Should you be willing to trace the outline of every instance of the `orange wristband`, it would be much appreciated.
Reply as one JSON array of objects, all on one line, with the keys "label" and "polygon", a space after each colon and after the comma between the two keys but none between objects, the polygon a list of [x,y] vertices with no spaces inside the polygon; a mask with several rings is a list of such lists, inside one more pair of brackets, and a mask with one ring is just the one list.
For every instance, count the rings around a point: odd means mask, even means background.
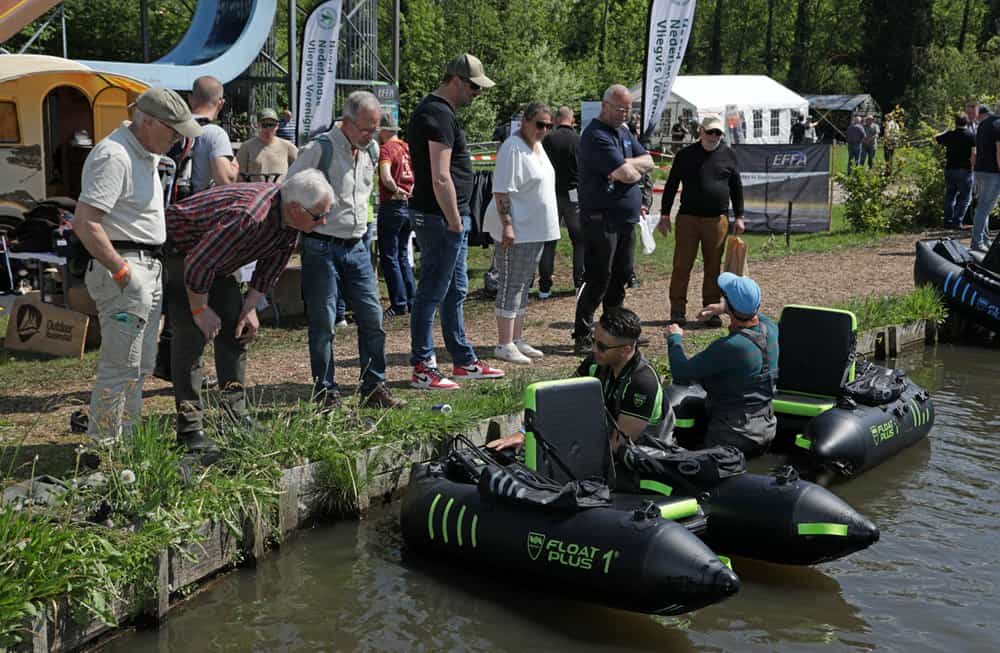
[{"label": "orange wristband", "polygon": [[117,273],[112,275],[113,280],[119,281],[125,277],[128,273],[130,269],[129,262],[125,261],[122,266]]},{"label": "orange wristband", "polygon": [[191,311],[192,315],[195,316],[199,315],[207,309],[207,304],[201,306],[197,308],[193,308]]}]

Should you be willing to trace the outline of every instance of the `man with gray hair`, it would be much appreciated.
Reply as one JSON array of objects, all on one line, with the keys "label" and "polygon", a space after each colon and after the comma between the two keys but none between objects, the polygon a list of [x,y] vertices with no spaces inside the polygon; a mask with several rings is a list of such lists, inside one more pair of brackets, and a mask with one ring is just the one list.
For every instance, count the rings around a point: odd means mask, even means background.
[{"label": "man with gray hair", "polygon": [[594,312],[603,303],[604,311],[623,305],[626,285],[633,267],[635,226],[639,221],[643,200],[641,183],[643,175],[654,168],[652,158],[625,125],[632,106],[632,96],[625,86],[617,84],[606,89],[602,100],[600,114],[587,125],[581,136],[577,154],[579,173],[579,206],[584,248],[584,285],[578,296],[573,336],[576,354],[588,354],[591,348]]},{"label": "man with gray hair", "polygon": [[[238,425],[251,425],[246,406],[244,389],[248,346],[260,328],[255,308],[274,286],[292,254],[300,235],[324,226],[334,195],[326,179],[317,170],[306,170],[288,178],[282,185],[262,182],[215,187],[171,206],[166,213],[168,244],[166,296],[175,334],[171,354],[171,365],[176,406],[178,442],[207,463],[218,455],[218,447],[204,434],[202,416],[202,355],[207,342],[214,342],[216,367],[225,412]],[[250,261],[257,262],[245,297],[232,273]]]},{"label": "man with gray hair", "polygon": [[141,413],[143,381],[153,370],[162,304],[161,285],[161,249],[166,238],[163,192],[157,169],[160,159],[181,137],[196,138],[202,131],[182,99],[172,90],[152,87],[137,98],[132,122],[126,122],[98,144],[87,157],[82,174],[82,188],[73,223],[74,231],[93,258],[86,271],[86,286],[97,307],[102,336],[95,383],[91,399],[88,434],[100,443],[116,442],[134,426]]},{"label": "man with gray hair", "polygon": [[339,392],[334,377],[333,343],[338,295],[342,291],[353,310],[357,327],[362,404],[370,407],[397,408],[406,403],[393,397],[385,383],[386,365],[385,340],[377,282],[364,238],[368,228],[368,202],[373,190],[377,156],[373,136],[379,125],[382,110],[376,97],[368,91],[356,91],[349,95],[344,104],[342,121],[301,149],[288,174],[293,175],[302,170],[316,168],[325,175],[333,189],[335,198],[325,223],[304,237],[302,246],[303,292],[307,306],[309,350],[314,399],[326,409],[339,406]]}]

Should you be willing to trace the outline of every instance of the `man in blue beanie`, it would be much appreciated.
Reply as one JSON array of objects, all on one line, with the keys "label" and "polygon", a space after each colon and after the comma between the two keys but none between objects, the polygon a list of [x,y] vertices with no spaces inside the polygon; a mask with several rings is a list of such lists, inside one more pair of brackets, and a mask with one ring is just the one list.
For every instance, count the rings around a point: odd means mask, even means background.
[{"label": "man in blue beanie", "polygon": [[688,359],[684,352],[682,343],[683,329],[674,322],[668,326],[668,353],[671,372],[675,383],[699,382],[706,389],[709,424],[705,439],[705,447],[728,445],[737,447],[749,457],[765,453],[775,437],[776,425],[772,404],[778,372],[778,325],[768,317],[759,314],[761,291],[756,281],[726,272],[717,277],[722,294],[722,302],[705,307],[699,315],[700,319],[727,314],[730,321],[729,334],[713,342],[703,351]]}]

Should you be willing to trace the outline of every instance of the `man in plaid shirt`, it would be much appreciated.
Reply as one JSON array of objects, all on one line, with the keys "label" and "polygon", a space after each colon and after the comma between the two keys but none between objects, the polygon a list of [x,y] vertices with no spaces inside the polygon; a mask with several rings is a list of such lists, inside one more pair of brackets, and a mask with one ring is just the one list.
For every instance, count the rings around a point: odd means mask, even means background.
[{"label": "man in plaid shirt", "polygon": [[[171,364],[176,405],[178,442],[207,463],[218,457],[218,447],[203,431],[201,391],[202,379],[201,357],[207,342],[214,341],[217,373],[227,415],[238,423],[249,424],[244,395],[247,347],[259,328],[256,306],[275,284],[285,268],[302,233],[308,233],[325,222],[334,194],[324,176],[316,170],[306,170],[285,180],[284,184],[260,183],[219,186],[193,196],[168,208],[166,216],[168,244],[166,297],[174,328]],[[258,261],[245,297],[232,273],[251,261]]]}]

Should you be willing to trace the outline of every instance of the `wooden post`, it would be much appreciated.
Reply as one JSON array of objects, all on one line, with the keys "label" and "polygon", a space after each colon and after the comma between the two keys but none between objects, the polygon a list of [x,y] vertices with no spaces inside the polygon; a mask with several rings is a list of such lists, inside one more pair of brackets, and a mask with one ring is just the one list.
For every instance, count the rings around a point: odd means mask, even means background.
[{"label": "wooden post", "polygon": [[875,339],[875,348],[873,356],[874,360],[885,360],[887,357],[887,351],[888,341],[886,329],[882,329],[877,331]]},{"label": "wooden post", "polygon": [[32,653],[48,653],[50,649],[48,639],[47,619],[46,615],[49,609],[45,608],[39,616],[33,617],[30,621],[30,626],[32,641]]},{"label": "wooden post", "polygon": [[164,549],[158,554],[157,563],[158,567],[157,576],[156,605],[154,617],[157,621],[161,621],[165,618],[170,606],[170,557],[168,549]]}]

